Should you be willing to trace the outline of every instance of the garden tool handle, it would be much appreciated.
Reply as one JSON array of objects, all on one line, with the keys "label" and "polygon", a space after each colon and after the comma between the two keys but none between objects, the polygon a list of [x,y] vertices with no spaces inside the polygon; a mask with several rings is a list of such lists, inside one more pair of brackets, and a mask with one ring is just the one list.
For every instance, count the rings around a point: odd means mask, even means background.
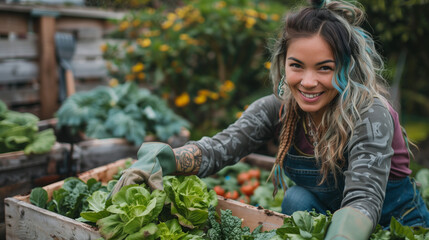
[{"label": "garden tool handle", "polygon": [[65,71],[66,87],[67,93],[67,97],[68,97],[72,95],[76,92],[75,87],[75,83],[73,73],[71,69],[66,69]]}]

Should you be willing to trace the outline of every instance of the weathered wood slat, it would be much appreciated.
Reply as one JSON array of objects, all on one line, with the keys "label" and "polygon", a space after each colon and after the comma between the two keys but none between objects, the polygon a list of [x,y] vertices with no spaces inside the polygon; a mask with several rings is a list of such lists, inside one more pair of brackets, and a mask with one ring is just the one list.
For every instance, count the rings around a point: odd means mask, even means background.
[{"label": "weathered wood slat", "polygon": [[16,89],[4,89],[0,90],[0,99],[4,102],[9,106],[14,105],[31,104],[38,103],[39,101],[39,91],[38,89],[30,88],[18,88]]},{"label": "weathered wood slat", "polygon": [[12,32],[19,34],[26,34],[28,31],[28,24],[27,15],[25,14],[9,12],[10,11],[1,11],[2,9],[0,6],[0,17],[1,21],[0,28],[0,33],[5,34]]},{"label": "weathered wood slat", "polygon": [[74,59],[71,63],[75,79],[76,78],[103,78],[108,76],[107,69],[105,65],[105,61],[102,59],[91,60],[79,59]]},{"label": "weathered wood slat", "polygon": [[33,240],[46,239],[71,239],[88,240],[100,238],[101,236],[94,228],[89,225],[85,224],[38,207],[26,202],[20,201],[14,198],[7,198],[5,201],[6,239],[29,239]]},{"label": "weathered wood slat", "polygon": [[37,62],[33,61],[23,60],[13,60],[15,61],[0,62],[0,84],[17,83],[22,83],[29,82],[37,78],[39,73],[39,68]]},{"label": "weathered wood slat", "polygon": [[22,40],[20,39],[12,41],[1,39],[0,40],[0,60],[3,59],[20,58],[29,59],[33,59],[33,60],[37,58],[38,51],[37,50],[37,41],[36,37],[31,39],[26,39]]},{"label": "weathered wood slat", "polygon": [[84,18],[105,19],[122,19],[126,12],[113,11],[103,10],[98,8],[84,7],[59,6],[45,6],[30,4],[12,4],[0,3],[0,11],[12,12],[19,13],[30,13],[35,10],[50,11],[56,11],[60,16],[64,16]]},{"label": "weathered wood slat", "polygon": [[101,58],[102,56],[101,46],[104,42],[102,40],[94,41],[82,40],[78,40],[76,43],[76,47],[73,59],[80,59],[84,58],[89,59]]}]

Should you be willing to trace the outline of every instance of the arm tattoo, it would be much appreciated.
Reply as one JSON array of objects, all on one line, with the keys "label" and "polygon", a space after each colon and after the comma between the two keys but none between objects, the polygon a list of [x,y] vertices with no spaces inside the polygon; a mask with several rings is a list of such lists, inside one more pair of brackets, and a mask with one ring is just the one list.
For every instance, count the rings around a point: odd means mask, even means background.
[{"label": "arm tattoo", "polygon": [[195,145],[186,145],[184,146],[179,148],[175,148],[174,150],[176,161],[176,163],[177,173],[181,174],[179,173],[197,174],[201,164],[202,158],[202,153],[200,149]]}]

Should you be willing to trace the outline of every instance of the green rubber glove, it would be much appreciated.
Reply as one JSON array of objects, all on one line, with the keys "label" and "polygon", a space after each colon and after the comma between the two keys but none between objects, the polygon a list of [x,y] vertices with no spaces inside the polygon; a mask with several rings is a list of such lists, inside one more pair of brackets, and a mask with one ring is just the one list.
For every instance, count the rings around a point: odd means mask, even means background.
[{"label": "green rubber glove", "polygon": [[371,220],[365,215],[358,210],[354,208],[350,207],[345,207],[338,210],[334,213],[332,217],[332,221],[329,227],[325,240],[367,240],[371,236],[372,230],[373,225]]},{"label": "green rubber glove", "polygon": [[137,161],[129,168],[125,170],[113,189],[109,197],[112,196],[120,190],[124,186],[134,184],[139,184],[146,183],[152,190],[159,189],[163,189],[162,180],[163,176],[174,173],[176,170],[176,159],[172,148],[168,144],[156,142],[150,142],[148,143],[143,143],[139,150],[137,155],[138,157]]}]

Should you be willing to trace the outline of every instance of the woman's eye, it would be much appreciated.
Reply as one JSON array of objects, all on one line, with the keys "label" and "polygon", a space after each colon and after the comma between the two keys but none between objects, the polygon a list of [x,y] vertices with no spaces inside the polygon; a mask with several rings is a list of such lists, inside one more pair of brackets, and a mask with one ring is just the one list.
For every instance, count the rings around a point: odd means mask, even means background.
[{"label": "woman's eye", "polygon": [[320,70],[325,71],[329,71],[333,70],[333,68],[329,66],[322,66],[320,69]]},{"label": "woman's eye", "polygon": [[299,64],[295,63],[291,63],[289,66],[293,68],[301,68],[301,66]]}]

